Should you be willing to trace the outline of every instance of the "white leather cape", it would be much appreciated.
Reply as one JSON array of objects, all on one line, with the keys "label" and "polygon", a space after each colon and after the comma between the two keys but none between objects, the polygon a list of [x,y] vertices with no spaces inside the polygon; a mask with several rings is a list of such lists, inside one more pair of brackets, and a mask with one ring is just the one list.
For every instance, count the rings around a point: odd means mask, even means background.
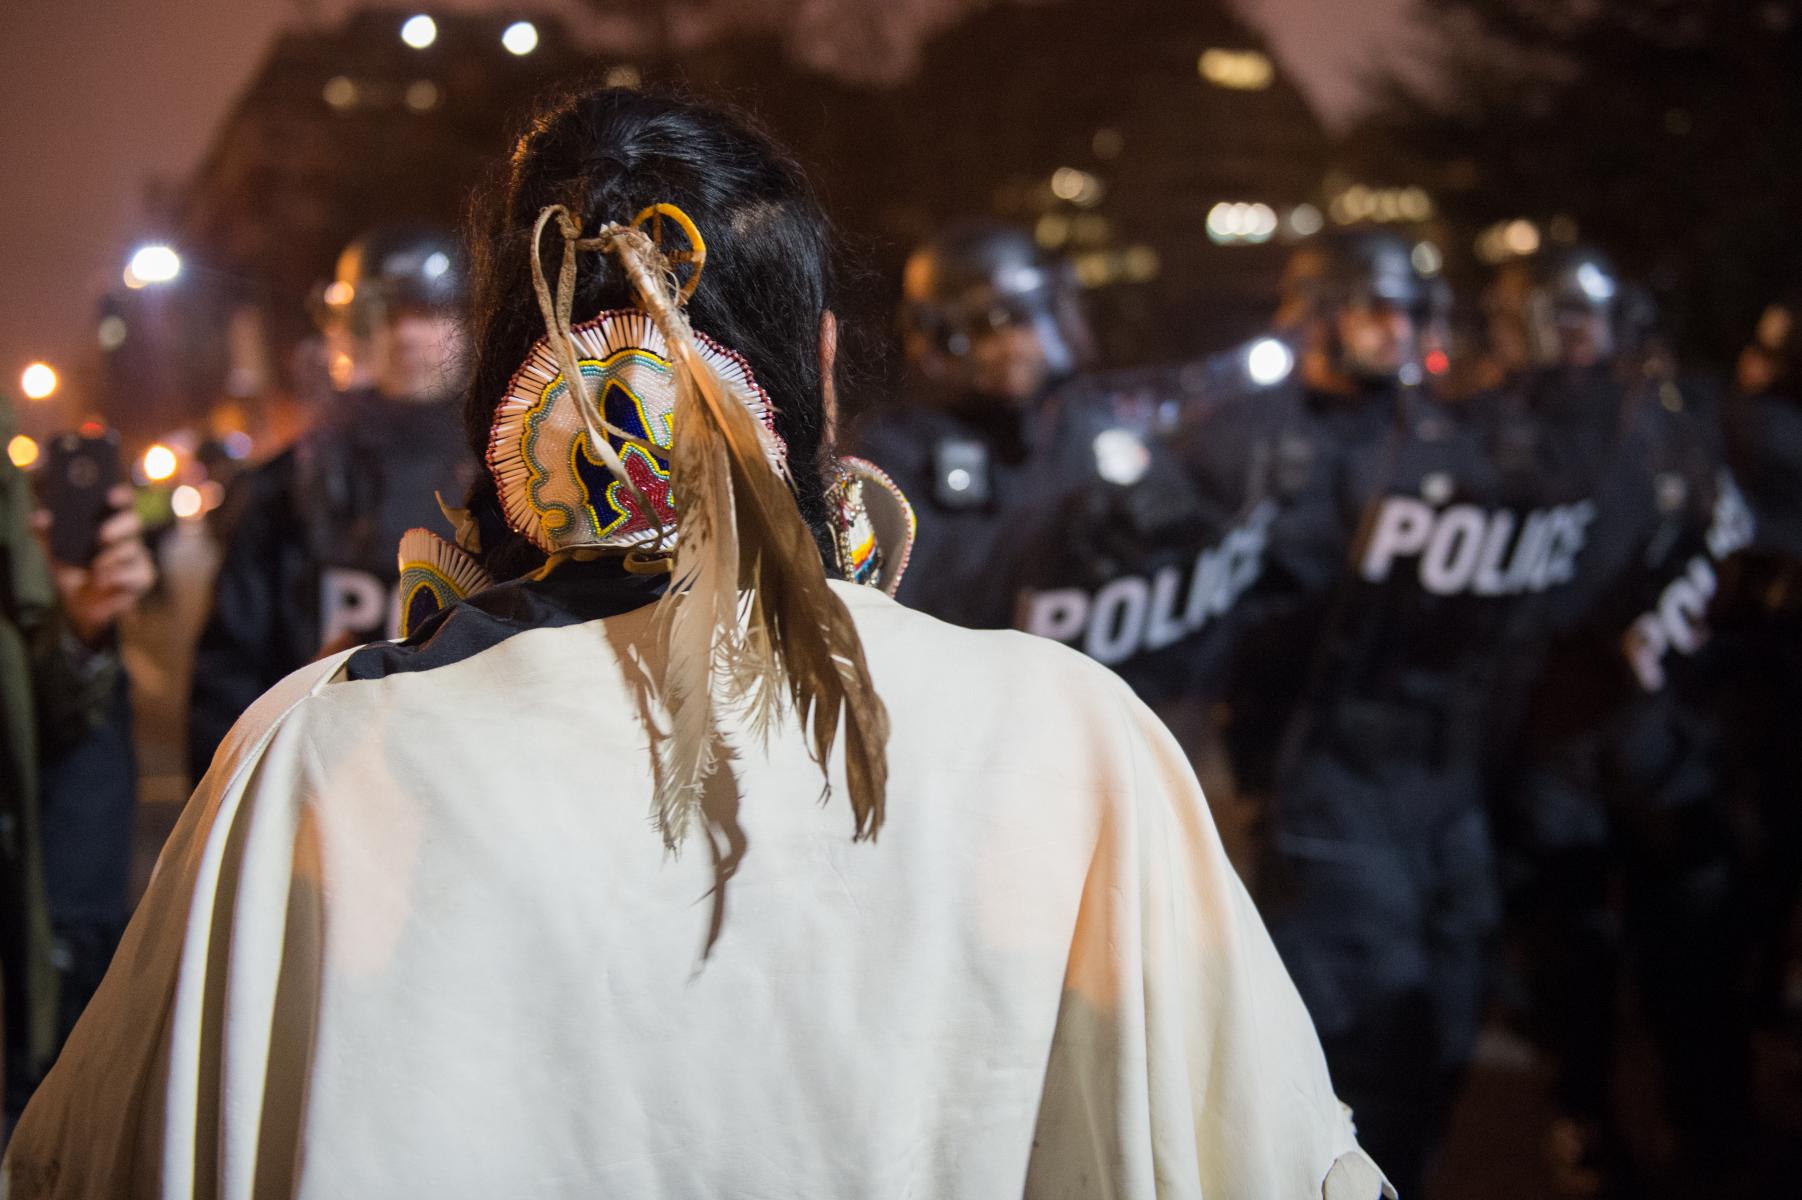
[{"label": "white leather cape", "polygon": [[12,1200],[140,1196],[346,1200],[363,1197],[1154,1198],[1374,1200],[1387,1192],[1334,1096],[1313,1027],[1221,845],[1192,772],[1170,735],[1112,674],[1066,648],[1017,633],[964,631],[903,608],[874,590],[833,584],[852,610],[892,721],[887,820],[876,843],[853,843],[848,805],[829,797],[792,724],[765,749],[743,735],[707,798],[708,830],[670,858],[651,826],[645,680],[656,677],[648,608],[581,625],[526,630],[449,666],[347,681],[336,657],[295,673],[238,723],[174,831],[105,983],[16,1131],[4,1171]]}]

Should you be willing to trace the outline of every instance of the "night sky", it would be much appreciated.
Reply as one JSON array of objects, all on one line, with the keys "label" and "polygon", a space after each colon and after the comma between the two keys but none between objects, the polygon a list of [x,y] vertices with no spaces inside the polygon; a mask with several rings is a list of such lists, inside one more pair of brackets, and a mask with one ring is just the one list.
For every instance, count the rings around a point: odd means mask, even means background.
[{"label": "night sky", "polygon": [[[34,358],[47,358],[63,370],[93,358],[93,301],[116,282],[132,244],[155,231],[141,224],[146,186],[178,183],[203,155],[218,120],[252,73],[272,35],[303,6],[333,17],[353,6],[341,0],[298,6],[291,0],[5,0],[0,7],[0,161],[7,173],[0,185],[0,259],[5,285],[0,294],[0,386],[16,395],[17,374]],[[1359,73],[1394,46],[1411,0],[1236,0],[1265,27],[1283,61],[1329,121],[1341,121],[1356,107]],[[505,9],[513,6],[479,0],[432,0],[421,9]],[[971,0],[914,0],[903,7],[914,13],[959,6]],[[521,13],[562,7],[557,0],[524,0]]]}]

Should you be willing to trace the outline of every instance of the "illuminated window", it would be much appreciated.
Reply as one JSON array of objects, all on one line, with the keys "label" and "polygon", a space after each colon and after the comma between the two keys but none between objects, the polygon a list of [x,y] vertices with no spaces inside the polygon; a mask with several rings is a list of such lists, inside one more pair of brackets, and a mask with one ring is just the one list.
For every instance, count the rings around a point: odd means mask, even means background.
[{"label": "illuminated window", "polygon": [[1213,205],[1208,214],[1206,226],[1209,239],[1217,244],[1260,244],[1269,241],[1276,231],[1278,223],[1274,208],[1264,203],[1223,202]]},{"label": "illuminated window", "polygon": [[1237,90],[1261,90],[1271,86],[1275,73],[1274,65],[1268,56],[1256,50],[1237,50],[1210,48],[1199,57],[1198,68],[1201,77],[1215,86]]}]

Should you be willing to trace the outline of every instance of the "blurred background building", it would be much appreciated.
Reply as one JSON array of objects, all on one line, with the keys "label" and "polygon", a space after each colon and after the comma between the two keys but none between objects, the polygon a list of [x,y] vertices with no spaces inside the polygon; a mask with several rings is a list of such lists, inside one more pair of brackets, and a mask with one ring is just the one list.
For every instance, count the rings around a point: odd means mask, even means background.
[{"label": "blurred background building", "polygon": [[101,300],[102,411],[138,445],[186,425],[217,436],[242,430],[264,446],[304,423],[308,403],[326,384],[307,308],[342,245],[368,226],[401,220],[453,224],[534,97],[563,80],[677,86],[754,112],[811,170],[860,270],[856,299],[869,321],[886,322],[900,262],[911,244],[944,220],[987,213],[1029,226],[1043,245],[1069,253],[1091,296],[1109,359],[1128,362],[1198,353],[1251,334],[1271,307],[1285,248],[1322,225],[1329,154],[1327,133],[1256,31],[1221,0],[1074,0],[989,6],[930,35],[896,72],[859,72],[813,65],[795,37],[725,25],[698,38],[679,33],[675,6],[596,4],[638,18],[615,24],[614,46],[576,39],[563,21],[543,16],[365,9],[332,24],[300,23],[277,38],[191,178],[152,203],[182,258],[179,287],[122,286]]}]

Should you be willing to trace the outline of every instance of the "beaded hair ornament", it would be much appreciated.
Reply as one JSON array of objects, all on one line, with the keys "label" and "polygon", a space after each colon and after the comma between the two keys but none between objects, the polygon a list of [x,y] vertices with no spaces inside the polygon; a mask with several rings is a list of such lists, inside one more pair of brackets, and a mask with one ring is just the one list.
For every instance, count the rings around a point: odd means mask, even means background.
[{"label": "beaded hair ornament", "polygon": [[[562,204],[543,208],[533,230],[532,277],[546,327],[497,408],[487,457],[509,525],[548,553],[551,567],[565,558],[623,552],[629,570],[670,570],[671,579],[653,614],[664,665],[660,688],[669,723],[657,741],[653,818],[669,848],[677,848],[699,810],[702,790],[725,748],[720,713],[743,713],[746,728],[762,739],[790,705],[823,772],[842,729],[855,837],[874,837],[884,817],[888,717],[870,679],[859,635],[841,599],[828,588],[818,546],[788,487],[786,450],[774,430],[774,407],[741,356],[692,330],[683,307],[701,281],[706,244],[690,218],[673,204],[645,209],[629,226],[610,222],[584,238],[578,220]],[[599,251],[616,257],[639,304],[571,327],[578,253]],[[563,240],[555,292],[545,278],[541,242],[553,223]],[[666,253],[660,245],[666,219],[686,237],[689,249]]]}]

